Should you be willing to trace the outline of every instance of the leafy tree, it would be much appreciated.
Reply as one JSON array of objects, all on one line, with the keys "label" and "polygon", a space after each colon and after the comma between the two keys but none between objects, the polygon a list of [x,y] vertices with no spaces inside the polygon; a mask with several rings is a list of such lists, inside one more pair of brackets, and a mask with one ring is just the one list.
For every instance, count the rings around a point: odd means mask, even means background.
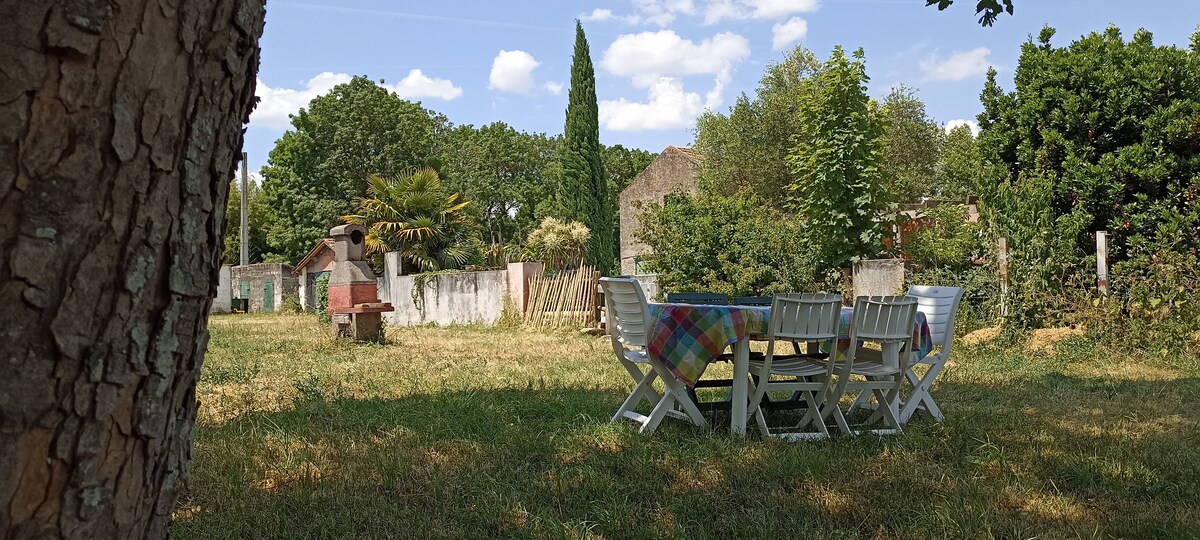
[{"label": "leafy tree", "polygon": [[964,199],[969,196],[978,194],[982,180],[982,160],[978,144],[969,127],[962,125],[954,128],[946,136],[936,170],[936,184],[939,196],[950,199]]},{"label": "leafy tree", "polygon": [[1041,291],[1058,291],[1073,276],[1091,268],[1095,231],[1107,230],[1110,242],[1109,254],[1114,275],[1142,275],[1168,258],[1185,265],[1200,249],[1200,203],[1200,91],[1200,55],[1183,48],[1153,45],[1151,33],[1141,29],[1126,43],[1116,27],[1088,35],[1060,49],[1049,44],[1055,30],[1044,28],[1037,40],[1024,43],[1015,76],[1015,92],[1003,93],[991,72],[982,96],[980,149],[985,161],[1001,173],[981,186],[987,209],[985,217],[994,234],[1008,236],[1014,249],[1012,274],[1027,297],[1028,323],[1045,312],[1033,297]]},{"label": "leafy tree", "polygon": [[557,158],[558,139],[539,134],[529,134],[518,131],[502,122],[496,122],[478,128],[468,125],[458,126],[447,132],[443,144],[442,171],[449,189],[460,193],[473,203],[470,208],[490,243],[500,244],[521,240],[537,223],[537,209],[544,206],[559,169]]},{"label": "leafy tree", "polygon": [[594,70],[586,37],[580,23],[576,20],[576,37],[571,72],[571,79],[566,116],[563,147],[561,152],[562,176],[558,197],[557,213],[565,219],[583,222],[592,232],[588,253],[589,263],[604,275],[610,275],[614,272],[616,248],[613,201],[608,189],[608,182],[602,160],[599,139],[598,109],[596,100]]},{"label": "leafy tree", "polygon": [[756,194],[773,207],[781,209],[787,205],[787,187],[793,180],[787,164],[787,157],[801,133],[796,118],[800,114],[802,101],[814,92],[813,77],[821,68],[821,63],[809,50],[799,46],[789,52],[782,61],[770,65],[760,80],[754,97],[741,94],[727,114],[707,111],[698,119],[694,147],[704,158],[700,182],[705,191],[728,195],[743,191]]},{"label": "leafy tree", "polygon": [[829,272],[841,268],[855,260],[875,255],[882,250],[882,227],[877,221],[884,207],[884,196],[878,164],[880,160],[882,131],[876,118],[872,113],[866,91],[867,78],[861,49],[853,53],[852,61],[839,45],[814,79],[815,93],[804,96],[797,120],[799,132],[798,143],[788,157],[788,163],[795,179],[788,187],[789,202],[805,220],[805,229],[821,271]]},{"label": "leafy tree", "polygon": [[[979,23],[983,26],[992,26],[1002,12],[1006,12],[1012,16],[1014,9],[1013,0],[978,0],[976,7],[976,14],[980,16]],[[939,11],[943,11],[953,4],[955,0],[926,0],[926,6],[937,5]]]},{"label": "leafy tree", "polygon": [[[250,263],[265,262],[264,257],[269,257],[268,232],[273,215],[262,190],[253,180],[249,184],[248,207],[248,234],[249,244],[248,257]],[[235,265],[240,264],[240,216],[241,210],[239,180],[233,180],[230,184],[230,192],[226,208],[227,217],[222,260],[224,264]]]},{"label": "leafy tree", "polygon": [[702,193],[697,196],[679,194],[668,197],[663,205],[650,207],[642,217],[639,239],[654,250],[645,260],[648,269],[655,274],[662,289],[675,291],[702,290],[738,296],[762,295],[815,289],[812,252],[805,239],[803,222],[772,208],[754,194],[742,193],[729,196]]},{"label": "leafy tree", "polygon": [[368,197],[355,198],[356,214],[341,216],[347,222],[361,225],[369,229],[365,242],[368,253],[400,252],[403,273],[425,272],[461,268],[470,262],[479,258],[477,230],[463,210],[470,203],[458,201],[458,194],[447,195],[443,190],[438,173],[429,167],[394,177],[368,176]]},{"label": "leafy tree", "polygon": [[325,236],[340,216],[352,211],[351,199],[366,195],[368,174],[395,176],[410,168],[437,164],[437,143],[448,124],[445,117],[399,97],[371,80],[361,76],[336,86],[327,94],[318,97],[292,117],[292,130],[285,133],[270,154],[267,166],[262,169],[264,193],[275,215],[268,234],[271,253],[278,259],[296,262],[307,252],[316,240]]},{"label": "leafy tree", "polygon": [[944,135],[941,127],[926,116],[925,105],[910,87],[902,85],[892,89],[878,109],[883,129],[882,150],[879,168],[889,199],[899,202],[916,202],[922,197],[934,197],[943,196],[943,189],[935,180]]},{"label": "leafy tree", "polygon": [[601,158],[609,183],[608,191],[611,197],[615,198],[622,191],[654,160],[656,154],[640,149],[629,149],[619,144],[612,146],[601,146]]},{"label": "leafy tree", "polygon": [[583,223],[562,221],[552,217],[547,217],[529,234],[526,245],[529,260],[541,261],[547,269],[562,270],[580,266],[586,259],[590,232]]}]

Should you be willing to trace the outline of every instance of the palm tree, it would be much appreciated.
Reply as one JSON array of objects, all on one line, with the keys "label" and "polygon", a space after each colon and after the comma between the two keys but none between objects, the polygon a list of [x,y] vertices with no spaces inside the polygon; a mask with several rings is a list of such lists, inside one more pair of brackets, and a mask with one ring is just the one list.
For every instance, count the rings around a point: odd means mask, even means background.
[{"label": "palm tree", "polygon": [[395,177],[368,176],[368,198],[354,198],[357,214],[342,216],[343,221],[367,227],[366,248],[368,253],[373,254],[395,251],[400,252],[403,268],[413,268],[420,272],[460,268],[471,260],[473,224],[463,210],[470,202],[460,202],[458,193],[447,195],[443,190],[438,173],[430,168],[423,168]]}]

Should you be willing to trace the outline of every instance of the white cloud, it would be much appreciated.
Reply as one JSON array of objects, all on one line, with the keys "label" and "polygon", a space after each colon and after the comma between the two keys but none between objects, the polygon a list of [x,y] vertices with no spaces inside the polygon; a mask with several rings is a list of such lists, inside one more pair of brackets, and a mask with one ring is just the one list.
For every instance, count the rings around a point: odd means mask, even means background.
[{"label": "white cloud", "polygon": [[691,15],[697,13],[693,0],[632,0],[638,14],[625,17],[625,21],[631,24],[647,23],[663,27],[671,25],[679,14]]},{"label": "white cloud", "polygon": [[308,105],[313,98],[328,92],[336,85],[350,82],[351,76],[344,73],[323,72],[308,80],[302,89],[272,88],[265,84],[261,79],[257,80],[256,95],[260,100],[250,119],[251,126],[279,129],[286,129],[290,127],[289,115]]},{"label": "white cloud", "polygon": [[521,50],[507,51],[502,49],[493,60],[489,80],[489,88],[499,90],[525,94],[531,93],[535,86],[533,71],[540,63],[530,54]]},{"label": "white cloud", "polygon": [[[329,92],[337,85],[348,83],[352,80],[352,76],[345,73],[322,72],[305,82],[303,88],[294,89],[286,88],[272,88],[265,84],[261,79],[257,80],[256,94],[260,101],[251,117],[251,126],[276,129],[287,129],[291,127],[289,115],[296,113],[300,108],[308,106],[312,99]],[[403,99],[433,98],[452,100],[462,95],[463,90],[447,79],[434,78],[427,76],[419,69],[413,69],[398,83],[393,85],[381,84],[381,86],[395,93]]]},{"label": "white cloud", "polygon": [[955,119],[946,123],[945,128],[945,132],[948,133],[957,127],[965,125],[969,128],[973,136],[978,136],[980,128],[976,121],[967,119]]},{"label": "white cloud", "polygon": [[726,19],[779,19],[799,13],[813,12],[819,8],[820,4],[818,0],[710,0],[706,6],[704,24],[714,24]]},{"label": "white cloud", "polygon": [[986,73],[991,63],[988,57],[991,51],[985,47],[980,47],[972,50],[959,52],[953,54],[947,58],[940,58],[935,54],[919,62],[919,67],[927,79],[934,80],[961,80]]},{"label": "white cloud", "polygon": [[702,74],[727,75],[733,64],[750,56],[749,42],[745,37],[731,33],[721,33],[697,43],[682,38],[672,30],[662,30],[657,32],[621,35],[604,52],[601,65],[608,73],[631,77],[635,85],[645,87],[655,84],[660,76],[678,76]]},{"label": "white cloud", "polygon": [[428,77],[419,69],[412,69],[405,78],[395,85],[383,85],[394,91],[400,97],[404,99],[431,98],[446,100],[452,100],[463,95],[463,88],[455,86],[450,80]]},{"label": "white cloud", "polygon": [[793,43],[804,39],[807,35],[808,25],[806,20],[800,17],[794,17],[784,22],[773,24],[772,31],[773,36],[772,41],[773,49],[780,50]]},{"label": "white cloud", "polygon": [[659,129],[677,129],[690,127],[698,116],[706,109],[699,93],[685,91],[682,83],[678,78],[662,77],[649,88],[649,101],[645,103],[628,101],[623,98],[616,100],[604,100],[599,103],[599,120],[608,129],[615,131],[635,131]]},{"label": "white cloud", "polygon": [[561,95],[564,85],[560,83],[553,81],[546,81],[543,86],[550,93],[554,95]]},{"label": "white cloud", "polygon": [[589,14],[583,14],[579,16],[581,21],[604,21],[612,19],[614,16],[611,9],[596,8]]}]

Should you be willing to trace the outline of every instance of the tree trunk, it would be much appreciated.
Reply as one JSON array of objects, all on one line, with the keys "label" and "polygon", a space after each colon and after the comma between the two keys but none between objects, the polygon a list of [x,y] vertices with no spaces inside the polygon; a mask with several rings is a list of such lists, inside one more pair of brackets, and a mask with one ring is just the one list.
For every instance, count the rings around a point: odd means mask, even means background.
[{"label": "tree trunk", "polygon": [[178,480],[186,475],[197,405],[195,390],[207,340],[207,314],[217,283],[228,189],[242,144],[242,128],[252,109],[264,9],[262,0],[0,0],[0,537],[134,538],[167,536]]}]

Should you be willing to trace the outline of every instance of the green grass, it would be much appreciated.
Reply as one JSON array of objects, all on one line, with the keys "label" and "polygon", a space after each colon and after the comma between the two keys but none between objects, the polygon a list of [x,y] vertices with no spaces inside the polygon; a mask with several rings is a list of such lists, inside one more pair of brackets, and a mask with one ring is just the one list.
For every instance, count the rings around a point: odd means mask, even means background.
[{"label": "green grass", "polygon": [[670,420],[653,436],[638,436],[630,426],[607,421],[632,385],[603,338],[478,327],[390,329],[387,346],[357,345],[328,339],[314,317],[301,316],[225,316],[212,318],[210,343],[198,394],[201,403],[190,479],[181,495],[171,533],[178,538],[801,538],[1200,538],[1200,428],[1195,408],[1200,402],[1200,359],[1108,350],[1080,337],[1065,340],[1052,356],[992,345],[959,348],[933,392],[948,417],[942,425],[918,415],[900,436],[848,438],[795,444],[730,437],[727,415],[713,418],[724,426],[709,431]]}]

